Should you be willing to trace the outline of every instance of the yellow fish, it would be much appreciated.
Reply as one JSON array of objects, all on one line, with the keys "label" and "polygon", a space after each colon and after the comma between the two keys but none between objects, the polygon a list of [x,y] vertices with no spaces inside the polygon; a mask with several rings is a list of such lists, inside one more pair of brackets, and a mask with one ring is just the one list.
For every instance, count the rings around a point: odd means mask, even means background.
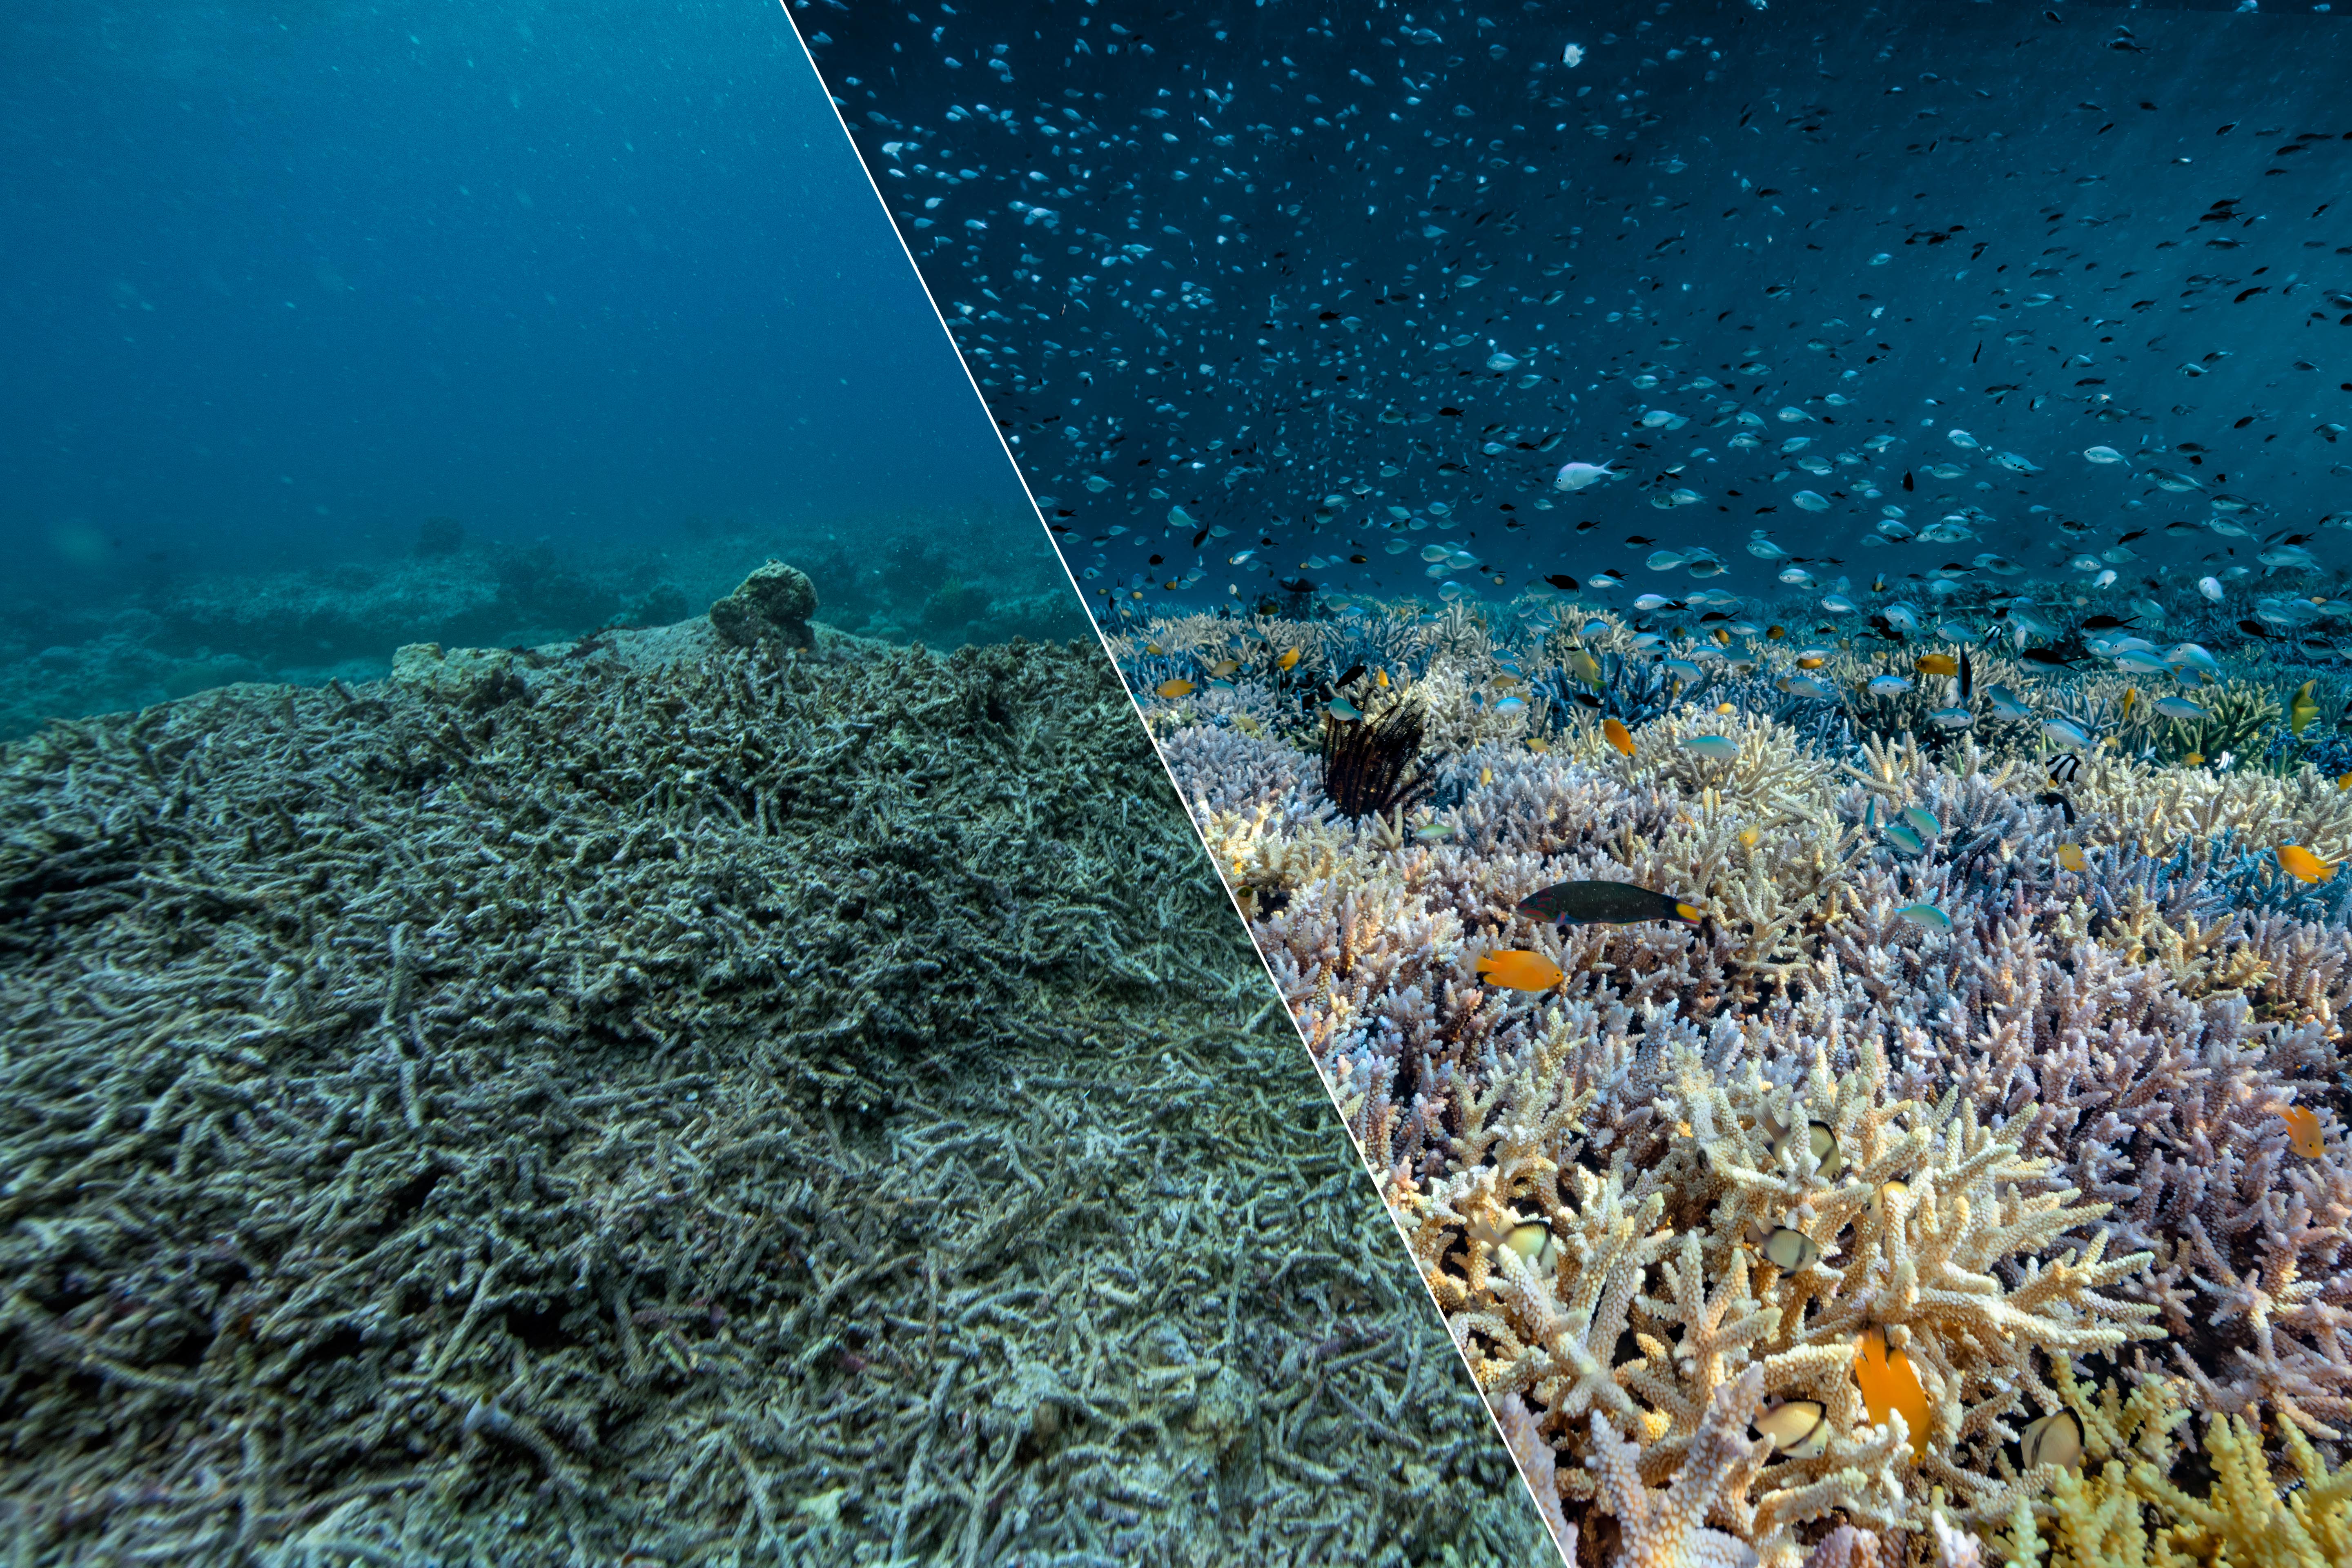
[{"label": "yellow fish", "polygon": [[1604,683],[1604,672],[1597,660],[1585,649],[1580,647],[1570,650],[1566,659],[1569,668],[1578,679],[1585,684],[1597,687]]},{"label": "yellow fish", "polygon": [[2320,707],[2312,696],[2316,680],[2307,680],[2295,692],[2288,706],[2288,719],[2292,734],[2299,738],[2306,727],[2319,715]]},{"label": "yellow fish", "polygon": [[1239,672],[1241,666],[1240,661],[1231,658],[1225,658],[1216,662],[1210,667],[1208,672],[1213,679],[1227,679]]},{"label": "yellow fish", "polygon": [[2127,721],[2132,713],[2137,699],[2137,688],[2127,688],[2122,698],[2121,711],[2123,718]]},{"label": "yellow fish", "polygon": [[2331,879],[2336,869],[2334,865],[2322,859],[2307,848],[2294,844],[2278,847],[2276,853],[2279,865],[2286,873],[2303,881],[2315,884]]},{"label": "yellow fish", "polygon": [[1805,653],[1799,656],[1795,661],[1798,668],[1801,670],[1811,670],[1822,668],[1827,661],[1826,655],[1819,653]]},{"label": "yellow fish", "polygon": [[1549,989],[1564,980],[1564,973],[1557,964],[1538,953],[1520,949],[1488,953],[1475,962],[1477,974],[1497,987],[1537,993]]},{"label": "yellow fish", "polygon": [[1768,626],[1766,635],[1769,640],[1779,640],[1786,635],[1786,628],[1778,624]]},{"label": "yellow fish", "polygon": [[1147,654],[1154,656],[1161,655],[1164,651],[1157,643],[1147,643],[1144,647]]},{"label": "yellow fish", "polygon": [[1884,1331],[1871,1328],[1861,1336],[1853,1373],[1872,1423],[1885,1424],[1893,1411],[1900,1410],[1905,1417],[1915,1460],[1925,1458],[1928,1437],[1928,1405],[1924,1388],[1905,1351],[1889,1349]]},{"label": "yellow fish", "polygon": [[1526,744],[1530,751],[1539,754],[1549,752],[1549,743],[1540,737],[1530,736],[1526,738]]},{"label": "yellow fish", "polygon": [[1635,747],[1630,732],[1622,721],[1612,716],[1603,720],[1602,731],[1608,743],[1621,753],[1629,757],[1634,754]]},{"label": "yellow fish", "polygon": [[1276,661],[1276,666],[1279,670],[1286,672],[1294,668],[1298,663],[1302,656],[1302,649],[1297,647],[1292,647],[1284,652]]},{"label": "yellow fish", "polygon": [[2184,756],[2182,760],[2183,765],[2194,768],[2203,765],[2204,758],[2201,752],[2192,752]]},{"label": "yellow fish", "polygon": [[2352,773],[2348,773],[2338,777],[2336,782],[2339,791],[2352,789]]},{"label": "yellow fish", "polygon": [[1482,787],[1490,785],[1492,782],[1492,767],[1482,767],[1479,783]]},{"label": "yellow fish", "polygon": [[1953,656],[1943,654],[1929,654],[1919,657],[1915,662],[1915,670],[1921,675],[1945,677],[1958,676],[1958,661]]},{"label": "yellow fish", "polygon": [[1378,686],[1385,690],[1390,685],[1390,679],[1387,672],[1384,668],[1375,670],[1374,675],[1375,681]]},{"label": "yellow fish", "polygon": [[2315,1112],[2304,1106],[2290,1106],[2280,1110],[2278,1114],[2288,1129],[2291,1147],[2296,1154],[2305,1158],[2318,1158],[2323,1151],[2322,1129]]},{"label": "yellow fish", "polygon": [[2080,846],[2073,843],[2065,843],[2059,846],[2056,852],[2056,858],[2060,865],[2067,870],[2080,873],[2086,869],[2086,858]]},{"label": "yellow fish", "polygon": [[1180,699],[1192,693],[1195,688],[1190,681],[1176,677],[1164,681],[1153,688],[1155,694],[1163,699]]},{"label": "yellow fish", "polygon": [[1727,628],[1717,626],[1710,634],[1713,639],[1720,646],[1728,647],[1731,641],[1731,635]]}]

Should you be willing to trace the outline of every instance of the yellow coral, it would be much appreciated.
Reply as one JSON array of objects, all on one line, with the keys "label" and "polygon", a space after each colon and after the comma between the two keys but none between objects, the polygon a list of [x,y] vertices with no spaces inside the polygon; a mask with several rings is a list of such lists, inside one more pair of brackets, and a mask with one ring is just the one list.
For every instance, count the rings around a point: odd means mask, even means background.
[{"label": "yellow coral", "polygon": [[2283,1492],[2274,1482],[2255,1421],[2223,1414],[2209,1417],[2204,1446],[2214,1480],[2206,1497],[2191,1497],[2166,1475],[2179,1451],[2170,1434],[2188,1418],[2168,1384],[2150,1381],[2124,1401],[2108,1385],[2094,1402],[2062,1373],[2067,1405],[2084,1418],[2085,1457],[2097,1472],[2058,1474],[2045,1504],[2020,1497],[2011,1510],[2007,1541],[1994,1542],[2012,1568],[2336,1568],[2352,1562],[2352,1468],[2332,1470],[2292,1422],[2275,1424],[2285,1457],[2301,1483]]}]

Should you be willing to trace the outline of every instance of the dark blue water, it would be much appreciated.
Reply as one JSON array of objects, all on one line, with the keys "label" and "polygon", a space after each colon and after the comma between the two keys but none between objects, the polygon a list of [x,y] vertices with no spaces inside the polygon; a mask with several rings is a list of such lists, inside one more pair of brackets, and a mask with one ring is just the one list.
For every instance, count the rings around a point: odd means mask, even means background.
[{"label": "dark blue water", "polygon": [[[1571,6],[1416,5],[795,7],[924,268],[1099,611],[1292,603],[1314,592],[1510,597],[1558,574],[1598,604],[1697,586],[1651,553],[1719,555],[1717,591],[1780,595],[1785,557],[1745,549],[1759,530],[1808,573],[1799,588],[1943,594],[1979,608],[2018,593],[2113,606],[2213,573],[2233,593],[2334,581],[2347,559],[2343,432],[2352,422],[2352,32],[2323,7],[1854,6],[1740,0]],[[1572,460],[1618,476],[1571,493],[1556,479]],[[2278,546],[2311,551],[2325,576],[2259,560]]]},{"label": "dark blue water", "polygon": [[[761,4],[454,5],[254,4],[13,6],[0,26],[0,549],[16,568],[0,592],[0,732],[18,732],[38,709],[121,705],[223,676],[381,659],[383,638],[432,627],[466,638],[574,634],[609,616],[706,601],[769,550],[842,545],[827,600],[850,627],[919,636],[931,595],[982,575],[1004,596],[1063,586],[984,418],[781,11]],[[414,559],[426,519],[428,552],[455,538],[469,575],[430,555],[442,605],[395,627],[377,605],[336,622],[337,605],[415,592],[370,571]],[[273,639],[226,571],[326,635]],[[281,574],[342,567],[344,579],[301,586]]]}]

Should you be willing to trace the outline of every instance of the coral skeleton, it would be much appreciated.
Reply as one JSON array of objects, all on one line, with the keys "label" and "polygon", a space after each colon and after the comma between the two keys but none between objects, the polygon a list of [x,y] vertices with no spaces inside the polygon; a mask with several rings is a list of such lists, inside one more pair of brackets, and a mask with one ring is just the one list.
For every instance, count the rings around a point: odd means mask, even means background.
[{"label": "coral skeleton", "polygon": [[1096,645],[969,647],[947,658],[815,630],[816,648],[725,645],[697,623],[520,653],[413,647],[390,682],[309,689],[249,686],[47,730],[0,755],[0,1560],[16,1563],[1113,1562],[1181,1542],[1176,1562],[1528,1562],[1542,1530],[1331,1118]]}]

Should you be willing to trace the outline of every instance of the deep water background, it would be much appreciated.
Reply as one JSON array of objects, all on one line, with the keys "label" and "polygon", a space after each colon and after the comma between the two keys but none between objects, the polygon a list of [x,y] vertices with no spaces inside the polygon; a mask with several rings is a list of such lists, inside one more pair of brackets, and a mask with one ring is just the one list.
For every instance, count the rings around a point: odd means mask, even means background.
[{"label": "deep water background", "polygon": [[122,7],[34,0],[0,25],[0,736],[22,733],[43,716],[132,705],[231,679],[373,674],[408,637],[499,642],[577,635],[609,621],[695,612],[771,552],[815,571],[826,618],[900,640],[1077,630],[1066,583],[790,28],[772,4],[446,4],[240,0]]},{"label": "deep water background", "polygon": [[[1760,527],[1817,574],[1912,595],[1938,570],[1956,567],[1968,597],[2128,598],[2240,566],[2239,590],[2336,587],[2352,547],[2325,521],[2347,505],[2342,435],[2352,404],[2352,30],[2308,5],[1846,5],[1813,0],[1325,5],[1301,0],[1175,10],[1135,4],[827,8],[793,7],[927,274],[1098,611],[1265,603],[1286,581],[1331,590],[1435,595],[1420,548],[1434,540],[1462,552],[1435,574],[1493,598],[1551,574],[1629,573],[1611,604],[1698,585],[1643,565],[1652,548],[1707,546],[1731,568],[1707,585],[1758,596],[1783,590],[1744,546]],[[1915,530],[1959,512],[1973,538],[1884,546],[1873,532],[1891,503]],[[2265,576],[2259,552],[2300,534],[2325,574]],[[1627,477],[1563,496],[1551,476],[1565,460],[1613,461]],[[2159,489],[2155,468],[2190,475],[2200,489]],[[2042,470],[2021,474],[1989,461],[2005,450]]]}]

